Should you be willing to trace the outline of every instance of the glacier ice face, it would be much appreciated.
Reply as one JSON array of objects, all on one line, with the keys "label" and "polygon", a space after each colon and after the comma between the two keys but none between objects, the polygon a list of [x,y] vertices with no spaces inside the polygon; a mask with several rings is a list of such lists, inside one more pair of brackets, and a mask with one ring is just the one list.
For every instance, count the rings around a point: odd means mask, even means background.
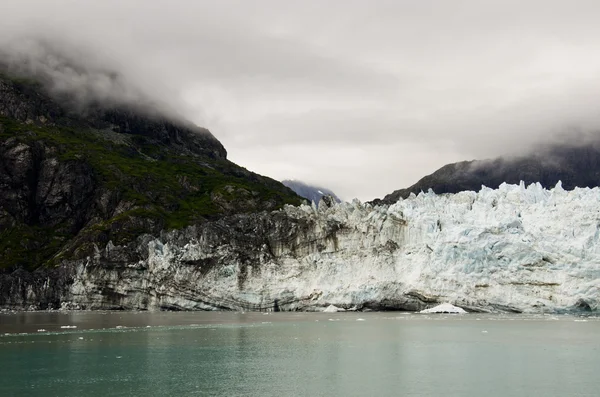
[{"label": "glacier ice face", "polygon": [[[600,284],[600,251],[598,242],[600,226],[600,189],[577,189],[568,193],[558,184],[553,190],[545,190],[538,183],[527,187],[504,184],[495,190],[483,187],[481,191],[438,196],[431,192],[411,197],[388,207],[372,207],[357,202],[341,204],[322,210],[307,207],[285,209],[289,217],[310,217],[315,224],[311,237],[322,246],[294,255],[283,249],[276,254],[278,260],[262,265],[262,274],[248,280],[245,288],[272,296],[280,296],[287,291],[298,297],[317,293],[317,301],[344,307],[386,300],[397,301],[412,293],[436,302],[448,301],[464,307],[489,308],[514,308],[520,311],[568,310],[583,301],[593,308],[597,308]],[[337,231],[328,239],[322,235],[328,224],[337,224]]]},{"label": "glacier ice face", "polygon": [[375,207],[357,201],[326,206],[287,207],[277,212],[236,216],[164,234],[159,237],[141,236],[136,246],[116,247],[110,244],[93,258],[73,264],[73,283],[62,299],[88,308],[165,309],[321,310],[325,307],[420,310],[445,301],[470,310],[509,310],[535,312],[598,308],[600,283],[600,188],[564,191],[559,183],[554,189],[546,190],[539,185],[502,185],[497,189],[483,188],[478,192],[438,195],[431,192],[411,196],[392,205]]}]

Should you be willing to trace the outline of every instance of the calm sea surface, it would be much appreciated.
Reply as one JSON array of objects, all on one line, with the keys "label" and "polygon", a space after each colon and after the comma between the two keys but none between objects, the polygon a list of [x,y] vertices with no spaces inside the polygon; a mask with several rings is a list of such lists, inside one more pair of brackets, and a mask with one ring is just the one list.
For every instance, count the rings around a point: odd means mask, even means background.
[{"label": "calm sea surface", "polygon": [[34,313],[0,314],[0,396],[176,396],[180,395],[237,396],[600,396],[600,319],[565,316],[489,315],[425,315],[393,313],[229,313],[225,312],[161,313],[84,312],[80,313]]}]

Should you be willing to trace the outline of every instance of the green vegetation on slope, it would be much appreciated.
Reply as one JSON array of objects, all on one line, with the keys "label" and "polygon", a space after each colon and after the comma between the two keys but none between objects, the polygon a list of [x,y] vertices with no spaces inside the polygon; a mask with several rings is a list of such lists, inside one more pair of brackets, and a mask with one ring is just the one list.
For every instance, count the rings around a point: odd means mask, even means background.
[{"label": "green vegetation on slope", "polygon": [[[66,167],[86,165],[83,169],[90,170],[94,186],[86,203],[70,202],[69,192],[74,186],[66,186],[61,190],[67,192],[59,198],[68,202],[71,213],[47,222],[13,213],[11,227],[0,228],[0,267],[9,268],[20,266],[31,268],[44,264],[56,263],[59,258],[85,256],[92,252],[93,244],[102,245],[110,240],[117,245],[128,243],[142,233],[155,233],[164,229],[180,228],[198,222],[229,214],[279,208],[285,204],[299,204],[301,199],[277,182],[254,174],[224,159],[209,158],[179,151],[141,135],[118,134],[112,131],[84,130],[68,127],[25,124],[6,117],[0,117],[0,145],[9,143],[13,147],[18,144],[44,148],[43,159],[52,158]],[[35,193],[29,192],[30,200],[22,206],[43,206],[39,199],[33,204]],[[31,178],[41,178],[44,170],[37,170]],[[44,212],[44,208],[31,211]],[[40,181],[30,181],[34,186]],[[108,200],[110,204],[98,205]]]}]

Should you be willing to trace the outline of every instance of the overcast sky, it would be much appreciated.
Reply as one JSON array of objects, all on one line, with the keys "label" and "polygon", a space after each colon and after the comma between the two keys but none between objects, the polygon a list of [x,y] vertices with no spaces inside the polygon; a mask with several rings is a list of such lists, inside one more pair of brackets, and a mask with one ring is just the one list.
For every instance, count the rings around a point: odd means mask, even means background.
[{"label": "overcast sky", "polygon": [[231,160],[251,170],[278,179],[294,178],[328,187],[344,198],[372,199],[409,185],[448,162],[490,157],[520,151],[542,141],[578,131],[592,131],[600,127],[600,1],[462,1],[458,0],[418,1],[258,1],[171,1],[0,0],[0,45],[14,45],[24,39],[40,37],[66,47],[83,48],[106,66],[116,70],[155,99],[170,103],[193,122],[208,128],[226,146]]}]

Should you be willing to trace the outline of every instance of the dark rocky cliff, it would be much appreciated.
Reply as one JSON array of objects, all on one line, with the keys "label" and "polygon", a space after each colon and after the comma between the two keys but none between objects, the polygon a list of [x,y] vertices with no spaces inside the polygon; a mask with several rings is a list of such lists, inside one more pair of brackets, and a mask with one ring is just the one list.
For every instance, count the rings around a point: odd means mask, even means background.
[{"label": "dark rocky cliff", "polygon": [[209,131],[165,116],[158,112],[124,105],[119,107],[88,104],[85,109],[72,106],[71,102],[48,94],[43,85],[33,81],[0,75],[0,269],[11,271],[20,267],[31,269],[44,265],[55,265],[65,259],[88,255],[94,244],[104,245],[109,241],[125,243],[144,233],[156,233],[164,229],[179,228],[225,215],[279,208],[285,203],[300,203],[300,198],[279,182],[253,173],[228,161],[224,147]]}]

